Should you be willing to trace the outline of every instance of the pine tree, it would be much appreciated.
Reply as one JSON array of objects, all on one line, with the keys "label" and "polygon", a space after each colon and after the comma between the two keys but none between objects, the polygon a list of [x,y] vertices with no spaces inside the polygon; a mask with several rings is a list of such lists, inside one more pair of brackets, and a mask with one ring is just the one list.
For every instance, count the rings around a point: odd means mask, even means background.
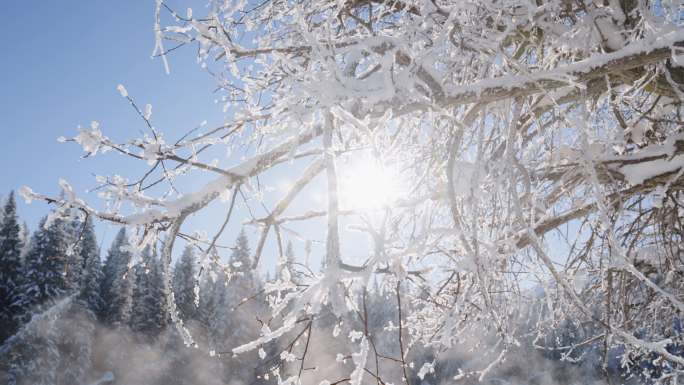
[{"label": "pine tree", "polygon": [[197,316],[200,323],[207,332],[207,337],[210,342],[213,341],[212,334],[213,327],[216,322],[217,312],[220,305],[223,300],[223,296],[226,289],[224,275],[205,271],[200,284],[200,298],[198,312]]},{"label": "pine tree", "polygon": [[103,275],[97,242],[95,236],[94,227],[91,220],[87,220],[81,239],[79,251],[80,255],[80,259],[84,265],[84,269],[79,294],[79,298],[85,305],[89,309],[95,314],[99,314],[102,310],[103,302],[101,295],[101,287]]},{"label": "pine tree", "polygon": [[24,246],[24,248],[26,248],[30,241],[30,232],[28,226],[24,221],[20,226],[20,238]]},{"label": "pine tree", "polygon": [[60,315],[55,321],[54,341],[59,352],[59,362],[57,368],[57,385],[85,385],[92,363],[92,350],[95,331],[95,314],[85,306],[84,302],[76,300],[71,302],[66,312]]},{"label": "pine tree", "polygon": [[147,247],[143,254],[143,260],[135,267],[135,284],[132,297],[133,307],[130,320],[130,326],[133,331],[144,337],[151,339],[157,337],[165,328],[167,324],[168,314],[168,310],[166,304],[166,292],[164,286],[164,278],[162,272],[161,262],[156,256],[156,252]]},{"label": "pine tree", "polygon": [[7,385],[54,385],[56,381],[57,366],[59,361],[59,352],[57,347],[50,335],[54,328],[45,328],[39,332],[35,332],[28,335],[18,344],[14,347],[9,355],[9,369],[7,375]]},{"label": "pine tree", "polygon": [[238,273],[238,280],[240,280],[243,285],[252,283],[254,276],[252,269],[252,261],[248,238],[245,233],[244,229],[242,229],[237,237],[235,246],[230,257],[230,263],[234,271]]},{"label": "pine tree", "polygon": [[294,252],[292,242],[288,240],[285,253],[286,261],[288,265],[292,265],[294,262]]},{"label": "pine tree", "polygon": [[297,283],[300,278],[301,278],[301,274],[296,267],[293,246],[291,241],[288,241],[285,252],[285,260],[281,262],[278,266],[276,274],[276,279],[280,280],[284,279],[283,274],[284,270],[287,269],[290,278],[293,282]]},{"label": "pine tree", "polygon": [[6,384],[11,385],[57,385],[57,373],[60,360],[60,352],[58,347],[59,321],[69,314],[73,302],[70,296],[58,301],[52,306],[43,311],[34,313],[28,322],[0,348],[0,363],[6,364],[7,372]]},{"label": "pine tree", "polygon": [[[237,274],[230,277],[229,281],[218,280],[219,285],[223,285],[223,289],[216,287],[218,295],[216,313],[212,327],[215,345],[219,351],[229,351],[234,348],[258,337],[259,317],[263,316],[265,309],[256,299],[246,300],[257,293],[260,285],[257,275],[253,272],[250,248],[244,229],[236,239],[236,243],[230,258],[231,265]],[[255,377],[254,367],[245,365],[234,360],[225,363],[223,377],[225,381],[237,380],[248,381]],[[251,352],[241,357],[245,361],[257,362],[258,357],[256,352]]]},{"label": "pine tree", "polygon": [[251,331],[246,330],[246,324],[238,318],[248,314],[252,320],[255,313],[251,311],[255,303],[251,302],[242,303],[249,297],[256,293],[258,284],[255,275],[251,269],[251,258],[248,240],[243,229],[238,236],[230,258],[230,263],[236,274],[228,277],[220,273],[214,285],[214,299],[216,306],[213,323],[214,334],[219,345],[234,347],[246,341]]},{"label": "pine tree", "polygon": [[116,236],[108,253],[103,269],[103,275],[100,293],[103,301],[103,305],[99,315],[102,320],[111,325],[124,325],[128,323],[130,317],[133,274],[129,274],[128,267],[132,256],[128,248],[130,247],[126,233],[125,228],[122,228]]},{"label": "pine tree", "polygon": [[54,306],[33,314],[29,322],[23,327],[0,348],[0,361],[7,370],[7,383],[14,385],[31,385],[35,384],[56,385],[84,385],[92,365],[91,356],[95,324],[94,314],[79,301],[74,300],[72,295],[56,302]]},{"label": "pine tree", "polygon": [[184,250],[174,269],[173,282],[173,290],[177,308],[182,319],[186,321],[197,318],[197,308],[195,304],[195,293],[194,289],[195,283],[195,258],[192,246],[188,245]]},{"label": "pine tree", "polygon": [[23,269],[23,274],[19,297],[17,303],[20,307],[21,316],[25,322],[30,316],[30,311],[36,306],[45,304],[66,293],[68,289],[69,268],[66,258],[68,246],[68,237],[65,227],[65,222],[60,218],[56,218],[46,225],[46,218],[42,218],[39,228],[34,234],[31,241],[31,247],[27,253]]},{"label": "pine tree", "polygon": [[204,302],[202,308],[203,313],[202,317],[208,331],[208,338],[210,346],[216,350],[222,350],[222,343],[224,339],[224,331],[226,322],[229,316],[226,315],[227,297],[227,281],[224,273],[217,273],[215,280],[208,279],[205,284],[206,292],[202,297]]},{"label": "pine tree", "polygon": [[2,222],[0,222],[0,344],[17,331],[18,325],[16,317],[17,308],[15,304],[18,299],[20,282],[22,274],[21,269],[21,254],[24,242],[21,238],[21,228],[18,222],[16,211],[16,204],[14,196],[14,192],[11,192],[2,211]]}]

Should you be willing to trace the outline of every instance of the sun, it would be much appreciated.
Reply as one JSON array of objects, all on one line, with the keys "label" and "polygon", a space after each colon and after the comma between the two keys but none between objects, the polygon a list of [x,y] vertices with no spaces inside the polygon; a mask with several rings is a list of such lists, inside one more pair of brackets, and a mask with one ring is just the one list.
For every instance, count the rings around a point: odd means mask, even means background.
[{"label": "sun", "polygon": [[383,164],[372,158],[362,156],[359,160],[353,161],[346,167],[343,168],[339,186],[340,198],[340,204],[343,209],[377,209],[385,207],[395,202],[399,199],[401,192],[401,186],[398,173],[391,167]]}]

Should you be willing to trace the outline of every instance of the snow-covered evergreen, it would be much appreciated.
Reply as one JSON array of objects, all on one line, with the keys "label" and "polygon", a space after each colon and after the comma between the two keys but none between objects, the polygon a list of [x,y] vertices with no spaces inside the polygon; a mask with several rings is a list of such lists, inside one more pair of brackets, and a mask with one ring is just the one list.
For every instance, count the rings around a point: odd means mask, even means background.
[{"label": "snow-covered evergreen", "polygon": [[103,301],[101,295],[101,288],[103,277],[99,248],[96,240],[94,227],[92,221],[88,220],[86,224],[81,238],[79,251],[81,260],[84,266],[79,293],[79,299],[85,303],[86,307],[96,314],[100,314],[103,306]]},{"label": "snow-covered evergreen", "polygon": [[229,261],[233,271],[237,272],[238,276],[242,278],[248,285],[254,278],[254,271],[252,267],[252,257],[248,239],[243,228],[236,239],[234,248]]},{"label": "snow-covered evergreen", "polygon": [[21,254],[24,242],[22,238],[22,232],[18,220],[14,192],[11,192],[2,210],[2,220],[0,223],[0,344],[16,332],[18,326],[16,301],[18,300],[22,274],[21,267]]},{"label": "snow-covered evergreen", "polygon": [[176,304],[179,313],[182,319],[187,322],[188,320],[195,319],[197,315],[196,297],[195,293],[196,271],[195,267],[196,261],[192,246],[188,245],[183,251],[183,253],[177,262],[174,269],[172,285]]},{"label": "snow-covered evergreen", "polygon": [[11,358],[8,364],[9,368],[7,376],[7,385],[56,385],[57,371],[59,359],[59,351],[57,345],[52,337],[52,333],[54,333],[54,327],[50,325],[48,320],[44,320],[34,326],[42,329],[36,331],[32,331],[23,336],[20,343],[14,344],[11,353],[6,355]]},{"label": "snow-covered evergreen", "polygon": [[60,357],[56,336],[58,332],[55,321],[64,316],[71,303],[71,296],[60,300],[49,308],[31,315],[27,323],[14,335],[5,342],[0,348],[0,362],[6,365],[6,380],[8,385],[57,385],[57,373]]},{"label": "snow-covered evergreen", "polygon": [[66,222],[60,218],[55,218],[46,225],[46,218],[43,218],[31,241],[31,245],[25,257],[22,282],[20,289],[20,293],[17,303],[20,307],[21,317],[26,321],[36,306],[41,306],[65,294],[69,289],[68,281],[69,281],[72,267],[67,264],[67,251],[69,247],[69,238],[66,227]]},{"label": "snow-covered evergreen", "polygon": [[130,317],[131,307],[131,299],[133,283],[133,275],[128,266],[131,260],[132,256],[125,228],[121,228],[114,240],[110,248],[103,267],[103,275],[101,287],[101,297],[103,301],[103,306],[100,313],[100,318],[108,324],[113,325],[126,325]]},{"label": "snow-covered evergreen", "polygon": [[166,295],[162,271],[161,262],[157,256],[156,250],[149,248],[144,249],[142,261],[135,268],[135,282],[132,299],[132,310],[129,324],[132,331],[142,336],[152,339],[158,336],[166,328],[168,317],[168,310],[166,304]]},{"label": "snow-covered evergreen", "polygon": [[85,303],[74,298],[65,312],[55,319],[54,334],[54,340],[59,353],[59,362],[57,368],[57,385],[86,385],[92,365],[92,354],[96,325],[96,317],[92,310],[86,307]]}]

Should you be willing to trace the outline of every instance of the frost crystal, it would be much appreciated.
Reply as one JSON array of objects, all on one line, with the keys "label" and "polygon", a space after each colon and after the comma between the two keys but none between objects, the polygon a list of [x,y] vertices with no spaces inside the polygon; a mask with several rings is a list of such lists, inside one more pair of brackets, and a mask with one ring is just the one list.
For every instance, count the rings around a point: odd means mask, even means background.
[{"label": "frost crystal", "polygon": [[360,385],[363,378],[364,370],[366,364],[369,348],[369,344],[364,336],[360,344],[360,351],[351,355],[355,364],[355,368],[350,376],[350,385]]},{"label": "frost crystal", "polygon": [[35,197],[36,199],[36,195],[34,191],[30,188],[26,186],[22,186],[20,189],[20,194],[24,199],[27,204],[30,204]]},{"label": "frost crystal", "polygon": [[150,104],[146,104],[144,112],[144,117],[147,121],[148,120],[151,118],[152,114],[152,105]]},{"label": "frost crystal", "polygon": [[434,361],[432,362],[428,362],[424,363],[417,374],[422,381],[427,374],[432,374],[435,372],[434,365]]},{"label": "frost crystal", "polygon": [[78,135],[73,139],[82,146],[84,151],[92,155],[96,154],[100,146],[104,139],[103,135],[99,128],[99,122],[93,121],[90,129],[80,129]]},{"label": "frost crystal", "polygon": [[127,96],[128,98],[128,93],[124,86],[121,84],[120,83],[117,87],[117,89],[122,97],[126,98]]}]

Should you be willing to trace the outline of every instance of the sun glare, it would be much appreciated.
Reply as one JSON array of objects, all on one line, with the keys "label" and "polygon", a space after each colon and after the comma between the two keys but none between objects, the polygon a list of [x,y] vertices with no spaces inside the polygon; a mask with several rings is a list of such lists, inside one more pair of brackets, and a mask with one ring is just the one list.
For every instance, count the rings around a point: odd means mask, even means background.
[{"label": "sun glare", "polygon": [[364,159],[352,163],[344,172],[340,181],[340,203],[343,208],[352,209],[366,208],[367,209],[374,209],[383,207],[397,200],[401,192],[400,184],[398,178],[398,174],[389,167],[380,165],[372,159]]}]

